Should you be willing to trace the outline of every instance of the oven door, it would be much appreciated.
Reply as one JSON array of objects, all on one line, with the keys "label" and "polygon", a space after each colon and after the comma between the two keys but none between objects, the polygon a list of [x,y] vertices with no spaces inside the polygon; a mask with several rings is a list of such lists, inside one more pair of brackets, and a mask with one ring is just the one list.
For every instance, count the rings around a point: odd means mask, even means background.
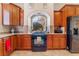
[{"label": "oven door", "polygon": [[46,40],[46,35],[32,35],[32,50],[35,51],[33,50],[38,51],[43,51],[41,50],[45,51],[47,49],[46,45],[47,47]]}]

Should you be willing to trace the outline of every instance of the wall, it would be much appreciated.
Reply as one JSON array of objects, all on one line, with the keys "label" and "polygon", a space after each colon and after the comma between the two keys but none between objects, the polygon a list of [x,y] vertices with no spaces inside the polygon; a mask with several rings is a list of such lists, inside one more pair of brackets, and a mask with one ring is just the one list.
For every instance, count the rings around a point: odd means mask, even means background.
[{"label": "wall", "polygon": [[66,3],[54,3],[54,10],[60,10],[65,4]]},{"label": "wall", "polygon": [[1,3],[0,6],[0,26],[2,23],[2,12]]}]

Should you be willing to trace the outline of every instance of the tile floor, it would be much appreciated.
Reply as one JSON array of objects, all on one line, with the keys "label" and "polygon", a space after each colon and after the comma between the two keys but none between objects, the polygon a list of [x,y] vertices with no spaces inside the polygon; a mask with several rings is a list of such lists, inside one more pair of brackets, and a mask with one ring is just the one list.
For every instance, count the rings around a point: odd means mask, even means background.
[{"label": "tile floor", "polygon": [[18,51],[14,51],[10,56],[79,56],[79,53],[70,53],[69,51],[65,50],[48,50],[44,52],[34,52],[27,50],[29,51],[23,50],[16,50]]}]

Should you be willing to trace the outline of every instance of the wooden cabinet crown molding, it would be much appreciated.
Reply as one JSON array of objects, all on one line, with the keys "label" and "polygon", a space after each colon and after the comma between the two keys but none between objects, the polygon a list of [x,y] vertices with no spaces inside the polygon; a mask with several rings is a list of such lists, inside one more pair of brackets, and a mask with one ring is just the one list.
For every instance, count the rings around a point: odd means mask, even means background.
[{"label": "wooden cabinet crown molding", "polygon": [[53,10],[56,11],[63,11],[63,9],[67,6],[71,6],[78,7],[79,5],[79,4],[65,4],[62,8],[58,10]]}]

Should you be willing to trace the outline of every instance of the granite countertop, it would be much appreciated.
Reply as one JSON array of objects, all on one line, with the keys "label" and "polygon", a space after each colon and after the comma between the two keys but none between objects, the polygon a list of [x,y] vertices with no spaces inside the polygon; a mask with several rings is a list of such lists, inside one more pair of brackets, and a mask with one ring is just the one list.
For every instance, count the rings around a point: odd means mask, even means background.
[{"label": "granite countertop", "polygon": [[[14,35],[21,35],[26,34],[31,35],[33,33],[3,33],[5,34],[0,34],[0,38],[6,37]],[[63,35],[65,33],[46,33],[49,35]]]},{"label": "granite countertop", "polygon": [[14,35],[19,35],[26,34],[28,33],[3,33],[5,34],[0,34],[0,38],[6,37]]}]

